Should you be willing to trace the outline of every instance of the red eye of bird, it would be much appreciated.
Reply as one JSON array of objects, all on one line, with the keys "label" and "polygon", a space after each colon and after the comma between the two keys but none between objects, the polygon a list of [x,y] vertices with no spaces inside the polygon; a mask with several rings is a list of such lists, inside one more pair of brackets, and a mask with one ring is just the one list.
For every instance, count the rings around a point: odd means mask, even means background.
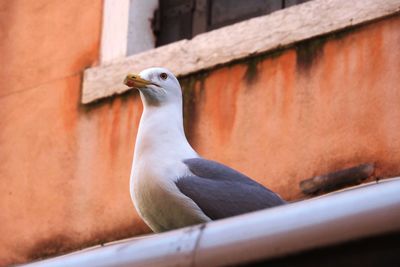
[{"label": "red eye of bird", "polygon": [[169,76],[165,73],[161,73],[160,76],[161,79],[166,80],[168,77]]}]

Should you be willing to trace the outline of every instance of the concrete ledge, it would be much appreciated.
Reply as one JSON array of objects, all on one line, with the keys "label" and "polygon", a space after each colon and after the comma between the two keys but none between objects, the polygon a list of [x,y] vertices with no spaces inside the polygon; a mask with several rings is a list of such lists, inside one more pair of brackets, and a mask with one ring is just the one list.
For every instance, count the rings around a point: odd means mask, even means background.
[{"label": "concrete ledge", "polygon": [[191,40],[184,40],[128,57],[123,60],[110,64],[88,69],[84,72],[82,103],[86,104],[111,95],[122,93],[130,89],[121,83],[128,72],[138,72],[148,67],[157,66],[167,67],[178,76],[185,75],[250,56],[259,54],[279,48],[288,46],[294,43],[314,37],[323,35],[400,12],[400,0],[356,0],[352,1],[342,0],[314,0],[301,5],[295,6],[264,16],[255,18],[216,30],[199,35]]}]

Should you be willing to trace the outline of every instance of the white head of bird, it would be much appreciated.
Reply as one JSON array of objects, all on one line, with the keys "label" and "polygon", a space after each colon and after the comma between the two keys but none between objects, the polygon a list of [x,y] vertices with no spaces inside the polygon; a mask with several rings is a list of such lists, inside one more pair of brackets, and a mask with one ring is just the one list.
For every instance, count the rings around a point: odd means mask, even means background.
[{"label": "white head of bird", "polygon": [[180,85],[176,77],[168,70],[164,68],[157,67],[153,68],[146,69],[139,73],[138,75],[134,74],[128,74],[125,79],[124,83],[128,86],[139,90],[144,106],[159,106],[171,104],[182,104],[182,94]]}]

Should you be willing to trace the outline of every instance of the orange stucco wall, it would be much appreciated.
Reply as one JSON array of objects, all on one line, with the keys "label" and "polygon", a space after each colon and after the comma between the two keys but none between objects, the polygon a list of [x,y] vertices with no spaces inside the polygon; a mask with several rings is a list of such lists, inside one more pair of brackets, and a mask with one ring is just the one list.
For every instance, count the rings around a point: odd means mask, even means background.
[{"label": "orange stucco wall", "polygon": [[83,70],[98,62],[103,2],[99,0],[79,0],[63,1],[55,0],[16,1],[0,0],[0,207],[0,265],[24,262],[37,258],[133,235],[143,232],[145,228],[139,222],[132,208],[127,190],[132,148],[134,144],[135,125],[140,115],[140,107],[134,97],[125,99],[120,98],[92,109],[80,106],[80,99]]},{"label": "orange stucco wall", "polygon": [[400,16],[355,29],[307,41],[287,49],[198,75],[190,93],[191,103],[187,103],[186,114],[187,129],[193,144],[202,155],[227,163],[276,190],[289,199],[296,199],[304,197],[299,189],[299,182],[304,179],[363,163],[375,163],[375,177],[390,177],[400,174],[400,30]]},{"label": "orange stucco wall", "polygon": [[[135,91],[86,106],[79,104],[83,69],[96,64],[98,59],[101,24],[102,0],[47,1],[0,0],[0,142],[0,265],[29,261],[33,259],[139,234],[149,231],[136,215],[129,197],[129,176],[136,131],[141,112],[140,99]],[[221,161],[244,172],[274,189],[287,199],[303,198],[297,182],[308,177],[364,162],[376,162],[377,175],[386,177],[400,174],[400,87],[400,16],[385,19],[339,35],[323,38],[281,51],[187,77],[182,80],[185,85],[185,117],[187,133],[195,148],[205,157]]]}]

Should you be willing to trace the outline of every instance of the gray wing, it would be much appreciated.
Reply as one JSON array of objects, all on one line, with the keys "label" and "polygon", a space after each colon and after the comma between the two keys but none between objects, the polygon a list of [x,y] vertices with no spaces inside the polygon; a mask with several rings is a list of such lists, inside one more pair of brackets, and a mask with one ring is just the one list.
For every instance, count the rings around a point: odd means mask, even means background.
[{"label": "gray wing", "polygon": [[176,183],[179,190],[185,195],[193,200],[207,216],[214,220],[233,216],[249,212],[281,205],[287,203],[276,194],[267,188],[246,176],[222,164],[212,161],[199,158],[185,159],[184,162],[194,175],[186,176],[179,178]]}]

